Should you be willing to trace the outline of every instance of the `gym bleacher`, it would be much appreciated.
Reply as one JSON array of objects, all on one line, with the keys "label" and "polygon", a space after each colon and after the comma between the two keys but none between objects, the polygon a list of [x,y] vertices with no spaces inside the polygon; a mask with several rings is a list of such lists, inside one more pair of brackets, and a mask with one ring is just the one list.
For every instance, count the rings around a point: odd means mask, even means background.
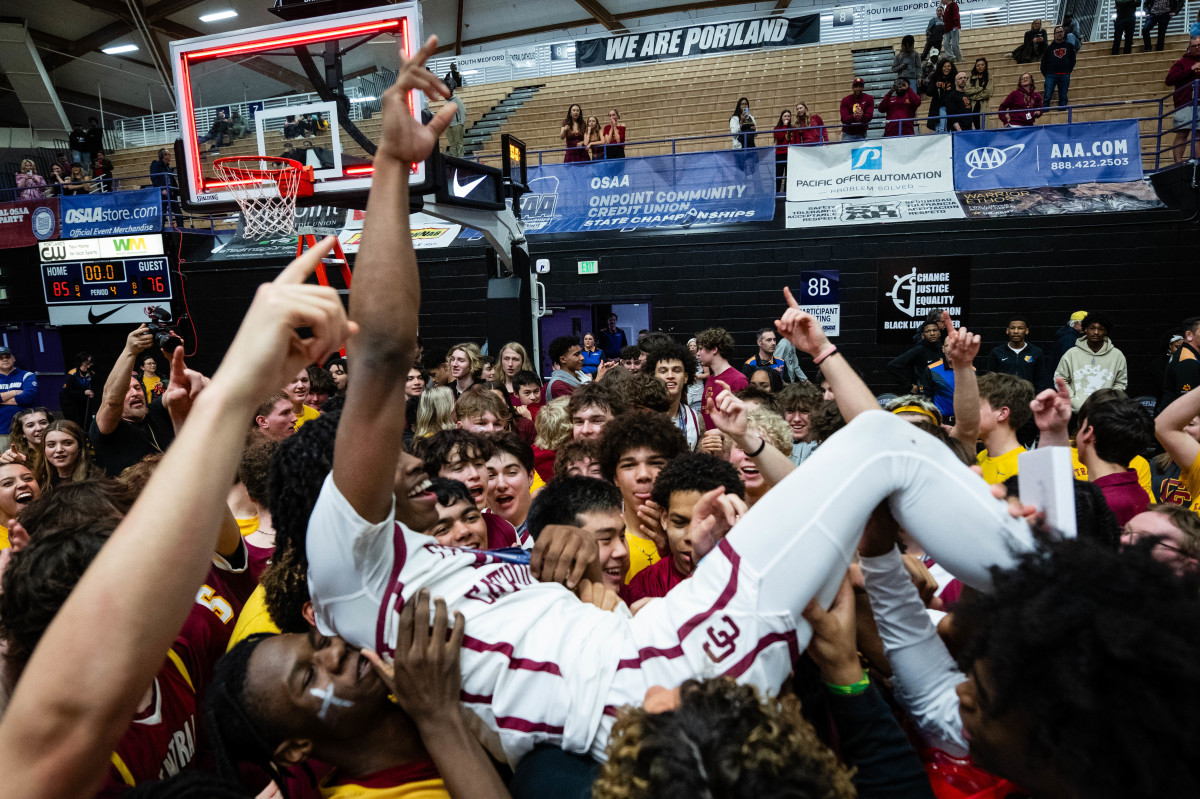
[{"label": "gym bleacher", "polygon": [[[548,164],[562,161],[559,131],[568,106],[580,103],[585,116],[596,115],[604,126],[609,108],[617,107],[628,130],[627,156],[657,155],[728,148],[728,119],[739,96],[749,97],[759,132],[758,146],[772,146],[771,133],[781,110],[802,101],[830,127],[838,127],[838,106],[855,76],[853,50],[899,47],[897,38],[750,52],[592,71],[540,78],[541,89],[500,126],[500,133],[512,133],[526,142],[533,164],[538,163],[537,150]],[[1070,87],[1071,104],[1116,103],[1110,106],[1073,111],[1072,122],[1158,116],[1158,99],[1170,93],[1162,79],[1187,45],[1187,34],[1169,36],[1164,52],[1143,53],[1139,41],[1130,55],[1110,56],[1110,40],[1088,42],[1082,47]],[[962,30],[960,49],[965,59],[957,67],[968,72],[977,57],[987,57],[994,90],[989,109],[993,113],[1024,71],[1032,72],[1040,91],[1043,81],[1036,63],[1019,65],[1009,57],[1029,26],[1024,24]],[[112,157],[117,188],[128,189],[150,184],[149,169],[160,145],[115,151]],[[467,130],[519,84],[511,81],[467,86],[458,89],[468,109]],[[204,156],[207,175],[214,157],[254,155],[256,140],[249,136],[221,147],[219,156]],[[499,135],[493,135],[476,155],[489,163],[499,156]],[[370,137],[377,135],[382,115],[355,123]],[[343,133],[342,151],[353,156],[366,156],[360,147]],[[1050,108],[1041,123],[1067,122],[1067,113]],[[1144,119],[1141,125],[1143,135],[1158,133],[1158,120]],[[329,133],[307,138],[316,146],[329,146]],[[278,155],[289,144],[277,133],[278,137]],[[1153,156],[1143,156],[1146,169],[1155,167]],[[986,126],[995,128],[999,122],[992,116]],[[1153,141],[1142,152],[1153,151]],[[436,111],[441,101],[429,104]]]}]

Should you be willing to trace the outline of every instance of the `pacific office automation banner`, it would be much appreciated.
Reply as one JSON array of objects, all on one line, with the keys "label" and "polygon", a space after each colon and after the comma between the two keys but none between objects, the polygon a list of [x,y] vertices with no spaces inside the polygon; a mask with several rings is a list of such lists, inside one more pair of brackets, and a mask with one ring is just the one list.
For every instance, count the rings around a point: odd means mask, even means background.
[{"label": "pacific office automation banner", "polygon": [[944,135],[889,138],[813,146],[793,146],[788,148],[786,196],[788,203],[854,197],[893,197],[902,195],[946,193],[954,191],[951,137]]},{"label": "pacific office automation banner", "polygon": [[958,196],[968,218],[998,218],[1122,212],[1160,209],[1167,207],[1159,198],[1148,179],[1125,183],[1092,183],[1072,186],[1019,189],[1002,189],[974,192],[959,192]]},{"label": "pacific office automation banner", "polygon": [[0,249],[31,246],[45,240],[57,238],[59,231],[60,207],[58,198],[0,203]]},{"label": "pacific office automation banner", "polygon": [[639,34],[631,34],[576,41],[576,68],[620,65],[652,60],[662,60],[772,47],[782,47],[817,43],[819,39],[819,15],[809,15],[796,18],[771,17],[746,21],[691,26]]},{"label": "pacific office automation banner", "polygon": [[953,134],[955,190],[962,191],[1072,185],[1082,183],[1135,181],[1143,177],[1139,143],[1139,126],[1135,119],[964,132]]},{"label": "pacific office automation banner", "polygon": [[150,189],[60,197],[62,215],[61,238],[84,238],[157,232],[162,230],[162,198],[159,188]]},{"label": "pacific office automation banner", "polygon": [[772,221],[774,214],[774,150],[736,150],[620,159],[529,167],[529,193],[521,197],[522,220],[528,234],[568,233],[601,230],[632,230],[642,228],[692,228],[744,221]]},{"label": "pacific office automation banner", "polygon": [[884,222],[921,221],[964,218],[964,213],[955,194],[951,192],[883,198],[866,198],[847,200],[821,200],[809,202],[788,202],[786,208],[786,228],[806,228],[869,224]]}]

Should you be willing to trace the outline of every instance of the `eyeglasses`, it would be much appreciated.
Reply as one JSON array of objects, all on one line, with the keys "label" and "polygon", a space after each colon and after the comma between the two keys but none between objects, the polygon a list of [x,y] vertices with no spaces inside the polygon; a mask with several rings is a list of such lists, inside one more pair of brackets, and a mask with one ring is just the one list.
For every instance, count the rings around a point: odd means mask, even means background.
[{"label": "eyeglasses", "polygon": [[1198,560],[1196,555],[1171,543],[1164,537],[1154,533],[1132,530],[1127,525],[1121,529],[1122,537],[1128,537],[1130,546],[1144,539],[1151,539],[1155,541],[1154,547],[1160,547],[1175,554],[1183,559],[1192,560]]}]

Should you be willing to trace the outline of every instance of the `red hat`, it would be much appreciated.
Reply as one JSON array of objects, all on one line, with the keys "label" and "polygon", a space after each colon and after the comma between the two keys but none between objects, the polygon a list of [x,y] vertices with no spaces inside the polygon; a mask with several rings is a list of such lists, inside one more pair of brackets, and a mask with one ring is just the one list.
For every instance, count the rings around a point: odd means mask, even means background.
[{"label": "red hat", "polygon": [[852,86],[856,86],[861,85],[865,86],[865,81],[861,78],[855,78],[853,81]]}]

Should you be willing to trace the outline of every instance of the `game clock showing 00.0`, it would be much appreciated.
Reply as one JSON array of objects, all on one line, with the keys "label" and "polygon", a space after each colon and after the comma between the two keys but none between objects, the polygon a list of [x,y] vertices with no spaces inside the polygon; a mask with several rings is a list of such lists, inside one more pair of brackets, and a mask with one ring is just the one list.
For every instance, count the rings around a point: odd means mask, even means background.
[{"label": "game clock showing 00.0", "polygon": [[111,301],[170,300],[171,294],[167,258],[140,258],[136,259],[109,259],[62,263],[47,263],[42,265],[45,298],[47,305],[91,303]]}]

